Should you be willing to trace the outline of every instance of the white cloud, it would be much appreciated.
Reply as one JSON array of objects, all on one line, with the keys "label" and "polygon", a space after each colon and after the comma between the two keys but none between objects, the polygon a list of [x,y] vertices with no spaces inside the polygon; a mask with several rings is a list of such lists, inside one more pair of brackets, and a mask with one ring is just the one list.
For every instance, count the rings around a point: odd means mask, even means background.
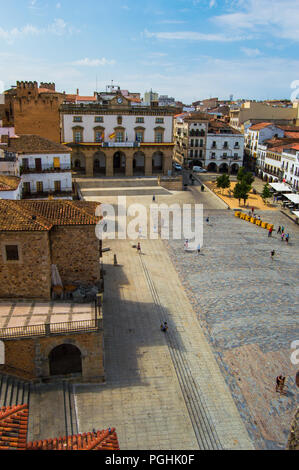
[{"label": "white cloud", "polygon": [[182,40],[197,41],[220,42],[227,42],[240,41],[248,38],[248,37],[232,35],[233,36],[228,36],[221,33],[209,34],[190,31],[174,32],[150,32],[146,30],[144,32],[145,37],[152,38],[167,40]]},{"label": "white cloud", "polygon": [[241,1],[232,3],[232,9],[236,10],[238,7],[238,11],[233,11],[230,13],[214,17],[213,20],[218,26],[224,27],[236,31],[249,30],[258,33],[266,33],[277,37],[299,41],[299,9],[298,0],[249,0],[246,2]]},{"label": "white cloud", "polygon": [[248,48],[244,47],[240,49],[249,57],[256,57],[261,55],[262,54],[260,50],[256,48]]},{"label": "white cloud", "polygon": [[104,57],[100,59],[92,59],[86,58],[72,62],[71,65],[80,66],[84,66],[93,67],[109,65],[113,65],[115,64],[115,60],[109,60]]},{"label": "white cloud", "polygon": [[78,31],[63,20],[59,18],[60,19],[55,19],[53,23],[44,28],[38,28],[30,24],[28,24],[20,28],[13,28],[10,30],[6,30],[0,27],[0,38],[7,42],[9,44],[13,44],[15,41],[27,36],[34,36],[45,34],[52,34],[60,36],[66,34],[71,34]]}]

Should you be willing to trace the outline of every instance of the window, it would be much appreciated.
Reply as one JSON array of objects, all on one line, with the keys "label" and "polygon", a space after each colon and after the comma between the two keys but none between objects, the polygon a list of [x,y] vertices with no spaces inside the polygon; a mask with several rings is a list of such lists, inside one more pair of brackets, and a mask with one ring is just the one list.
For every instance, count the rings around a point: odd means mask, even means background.
[{"label": "window", "polygon": [[54,191],[57,192],[55,191],[60,192],[61,190],[61,181],[59,180],[55,181],[54,182]]},{"label": "window", "polygon": [[143,131],[136,131],[136,136],[135,140],[138,142],[143,142]]},{"label": "window", "polygon": [[163,133],[161,131],[157,131],[155,134],[155,142],[158,143],[162,143],[163,141]]},{"label": "window", "polygon": [[117,119],[117,124],[120,125],[122,124],[122,116],[118,116]]},{"label": "window", "polygon": [[81,131],[76,131],[75,134],[75,142],[77,143],[82,142],[82,135]]},{"label": "window", "polygon": [[60,159],[59,157],[55,157],[54,156],[53,161],[54,168],[59,169],[60,167]]},{"label": "window", "polygon": [[28,169],[29,167],[28,158],[24,158],[23,157],[22,162],[24,169]]},{"label": "window", "polygon": [[31,190],[30,186],[30,182],[24,182],[23,185],[23,193],[26,194],[30,194]]},{"label": "window", "polygon": [[195,146],[194,145],[194,141],[195,140],[191,139],[191,147]]},{"label": "window", "polygon": [[73,122],[82,122],[82,116],[74,116],[73,118]]},{"label": "window", "polygon": [[95,122],[104,122],[104,120],[103,116],[96,116],[95,118]]},{"label": "window", "polygon": [[122,131],[117,131],[116,134],[116,142],[124,142],[124,132]]},{"label": "window", "polygon": [[155,122],[158,123],[163,124],[164,122],[164,118],[158,117],[157,117]]},{"label": "window", "polygon": [[228,143],[226,140],[224,143],[224,148],[228,148]]},{"label": "window", "polygon": [[100,131],[96,131],[95,134],[95,142],[102,142],[102,132]]},{"label": "window", "polygon": [[216,141],[213,141],[212,146],[212,148],[216,148]]},{"label": "window", "polygon": [[18,246],[16,245],[6,245],[5,248],[6,256],[6,260],[9,261],[18,261],[19,259],[19,253]]},{"label": "window", "polygon": [[144,123],[144,118],[142,117],[136,117],[136,123]]},{"label": "window", "polygon": [[200,147],[203,147],[203,139],[200,139]]},{"label": "window", "polygon": [[198,139],[196,139],[195,142],[195,146],[198,147]]},{"label": "window", "polygon": [[43,182],[41,182],[37,181],[36,184],[36,191],[40,193],[44,192],[43,191]]}]

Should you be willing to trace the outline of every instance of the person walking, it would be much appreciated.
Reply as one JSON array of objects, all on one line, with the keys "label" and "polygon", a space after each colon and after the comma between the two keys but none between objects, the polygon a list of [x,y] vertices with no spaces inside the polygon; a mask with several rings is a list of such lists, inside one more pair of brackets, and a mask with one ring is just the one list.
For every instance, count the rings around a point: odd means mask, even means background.
[{"label": "person walking", "polygon": [[152,201],[155,202],[155,195],[153,195]]},{"label": "person walking", "polygon": [[286,377],[281,374],[281,375],[276,378],[276,392],[278,392],[282,394],[286,394],[286,392],[284,390],[285,381]]},{"label": "person walking", "polygon": [[281,241],[283,241],[285,236],[285,235],[283,232],[281,235]]},{"label": "person walking", "polygon": [[284,226],[282,226],[281,228],[281,232],[283,235],[284,231]]},{"label": "person walking", "polygon": [[161,331],[162,331],[166,333],[168,329],[167,321],[166,323],[165,321],[163,325],[162,323],[160,327]]},{"label": "person walking", "polygon": [[281,234],[281,226],[279,226],[277,232],[277,234]]},{"label": "person walking", "polygon": [[207,225],[209,222],[209,217],[207,217],[206,219]]},{"label": "person walking", "polygon": [[271,259],[273,260],[274,259],[275,251],[276,250],[272,250],[271,253]]},{"label": "person walking", "polygon": [[187,250],[188,248],[188,239],[186,239],[184,245],[184,249]]},{"label": "person walking", "polygon": [[200,244],[198,244],[197,249],[198,255],[200,252]]},{"label": "person walking", "polygon": [[289,235],[288,233],[285,237],[285,240],[288,244],[289,240]]},{"label": "person walking", "polygon": [[271,226],[268,233],[268,237],[271,237],[272,235],[273,228]]},{"label": "person walking", "polygon": [[140,242],[138,242],[137,247],[137,251],[140,255],[141,251],[141,247]]}]

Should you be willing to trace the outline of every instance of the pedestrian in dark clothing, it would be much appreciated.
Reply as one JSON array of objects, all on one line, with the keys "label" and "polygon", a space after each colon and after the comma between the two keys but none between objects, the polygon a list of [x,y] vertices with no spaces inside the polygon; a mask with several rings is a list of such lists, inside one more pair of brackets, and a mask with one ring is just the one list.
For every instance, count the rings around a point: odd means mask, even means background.
[{"label": "pedestrian in dark clothing", "polygon": [[281,228],[281,232],[283,235],[284,231],[284,226],[282,226]]},{"label": "pedestrian in dark clothing", "polygon": [[272,250],[271,253],[271,259],[273,260],[274,259],[275,251],[276,250]]},{"label": "pedestrian in dark clothing", "polygon": [[276,378],[276,392],[283,393],[281,394],[286,394],[286,392],[282,389],[284,389],[285,381],[286,377],[285,377],[281,375]]},{"label": "pedestrian in dark clothing", "polygon": [[160,325],[162,326],[160,327],[161,331],[166,332],[167,332],[168,328],[167,322],[163,322],[165,323]]},{"label": "pedestrian in dark clothing", "polygon": [[155,195],[153,195],[153,199],[152,199],[154,203],[155,201]]},{"label": "pedestrian in dark clothing", "polygon": [[277,234],[281,233],[281,226],[279,226],[277,232]]},{"label": "pedestrian in dark clothing", "polygon": [[269,237],[273,236],[272,235],[273,228],[272,227],[269,229],[268,236]]},{"label": "pedestrian in dark clothing", "polygon": [[140,242],[138,242],[137,247],[137,251],[140,255],[141,252],[141,249]]},{"label": "pedestrian in dark clothing", "polygon": [[289,239],[289,235],[288,233],[285,237],[286,242],[288,243]]}]

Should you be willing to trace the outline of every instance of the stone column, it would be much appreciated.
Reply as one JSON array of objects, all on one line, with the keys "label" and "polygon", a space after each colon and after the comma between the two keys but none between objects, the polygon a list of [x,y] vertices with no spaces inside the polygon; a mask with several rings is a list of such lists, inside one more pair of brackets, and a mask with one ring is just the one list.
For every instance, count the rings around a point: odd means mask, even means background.
[{"label": "stone column", "polygon": [[85,166],[86,176],[93,177],[94,174],[93,169],[93,156],[91,155],[86,155],[85,159],[85,163],[86,167]]},{"label": "stone column", "polygon": [[109,150],[108,150],[104,153],[106,153],[106,175],[107,177],[111,177],[114,176],[113,161],[113,153]]},{"label": "stone column", "polygon": [[166,175],[168,174],[168,170],[171,170],[172,166],[172,153],[170,152],[164,152],[163,157],[163,174]]},{"label": "stone column", "polygon": [[128,178],[129,177],[133,176],[133,154],[127,152],[126,155],[126,165],[125,174]]},{"label": "stone column", "polygon": [[148,151],[148,155],[146,152],[145,157],[145,176],[152,176],[152,155],[151,151]]}]

